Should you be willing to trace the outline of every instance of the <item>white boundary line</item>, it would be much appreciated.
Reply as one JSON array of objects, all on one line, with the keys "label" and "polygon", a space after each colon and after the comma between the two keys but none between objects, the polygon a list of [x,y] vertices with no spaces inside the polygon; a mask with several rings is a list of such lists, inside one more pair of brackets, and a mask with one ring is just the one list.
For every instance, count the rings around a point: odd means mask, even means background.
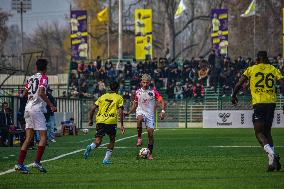
[{"label": "white boundary line", "polygon": [[[42,163],[52,161],[57,160],[64,157],[74,154],[84,151],[86,149],[81,149],[74,151],[60,155],[53,158],[41,161]],[[0,176],[14,172],[15,172],[15,169],[14,168],[3,172],[0,172]],[[116,140],[116,142],[122,141],[127,139],[137,137],[137,134],[133,135],[128,137],[126,137]],[[109,143],[105,143],[100,146],[101,147],[103,147],[107,145]],[[33,163],[29,163],[31,164],[26,165],[27,167],[31,167]],[[89,140],[83,140],[83,143],[84,142],[92,139],[87,139]],[[144,134],[148,132],[146,132],[141,133]],[[79,142],[80,144],[82,141]],[[118,148],[117,146],[116,148]]]},{"label": "white boundary line", "polygon": [[[261,148],[260,144],[259,146],[209,146],[207,147],[218,148]],[[284,147],[284,146],[274,146],[274,147],[278,147],[276,148],[280,147],[280,148]]]}]

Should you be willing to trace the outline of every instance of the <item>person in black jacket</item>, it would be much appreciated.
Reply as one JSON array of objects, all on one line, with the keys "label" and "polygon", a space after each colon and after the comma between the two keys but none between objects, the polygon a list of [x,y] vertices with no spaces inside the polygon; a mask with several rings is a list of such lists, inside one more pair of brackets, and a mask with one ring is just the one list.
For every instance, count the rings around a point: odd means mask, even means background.
[{"label": "person in black jacket", "polygon": [[8,146],[7,141],[8,137],[10,139],[8,140],[10,144],[8,145],[12,146],[13,138],[10,138],[14,136],[13,135],[9,135],[10,131],[15,130],[15,125],[14,125],[12,116],[11,111],[7,102],[3,102],[2,104],[2,108],[0,112],[0,131],[1,135],[0,146]]},{"label": "person in black jacket", "polygon": [[[54,129],[55,125],[55,119],[54,112],[52,112],[50,108],[47,106],[46,105],[47,113],[45,113],[45,115],[47,126],[47,136],[48,140],[52,142],[56,142],[55,137]],[[47,92],[47,96],[48,98],[55,107],[57,106],[57,103],[55,99],[52,95],[52,91],[54,91],[48,87]]]}]

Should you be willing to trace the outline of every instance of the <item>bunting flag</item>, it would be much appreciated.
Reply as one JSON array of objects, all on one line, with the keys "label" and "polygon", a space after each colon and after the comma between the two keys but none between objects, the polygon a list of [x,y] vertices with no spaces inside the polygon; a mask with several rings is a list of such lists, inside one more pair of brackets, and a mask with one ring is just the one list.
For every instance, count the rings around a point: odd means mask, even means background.
[{"label": "bunting flag", "polygon": [[181,0],[175,13],[175,19],[178,19],[187,8],[186,5],[185,5],[183,0]]},{"label": "bunting flag", "polygon": [[256,4],[256,0],[252,0],[252,1],[249,6],[243,14],[241,14],[241,17],[247,17],[252,16],[256,14],[256,8],[255,10]]},{"label": "bunting flag", "polygon": [[97,19],[100,21],[98,22],[103,22],[108,20],[108,8],[106,8],[104,9],[97,14]]}]

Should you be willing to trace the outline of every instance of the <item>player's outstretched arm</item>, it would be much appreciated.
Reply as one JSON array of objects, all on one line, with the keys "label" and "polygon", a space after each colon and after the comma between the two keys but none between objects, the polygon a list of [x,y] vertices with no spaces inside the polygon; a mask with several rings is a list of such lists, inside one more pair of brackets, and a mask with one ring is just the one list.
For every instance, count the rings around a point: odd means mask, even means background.
[{"label": "player's outstretched arm", "polygon": [[93,105],[89,113],[89,126],[93,126],[93,117],[95,112],[97,108],[97,105]]},{"label": "player's outstretched arm", "polygon": [[244,75],[242,75],[240,79],[237,84],[236,84],[234,89],[233,92],[231,100],[232,104],[235,105],[238,103],[237,94],[241,88],[241,86],[249,79]]},{"label": "player's outstretched arm", "polygon": [[123,106],[118,109],[120,117],[120,119],[121,127],[120,125],[121,134],[124,134],[125,132],[125,130],[123,122],[124,115],[123,110]]},{"label": "player's outstretched arm", "polygon": [[138,102],[134,101],[132,106],[130,110],[128,110],[130,111],[124,114],[126,116],[127,116],[131,114],[135,111],[138,106]]},{"label": "player's outstretched arm", "polygon": [[160,115],[159,115],[161,120],[163,120],[165,117],[165,110],[166,104],[162,97],[160,95],[160,99],[159,97],[158,101],[161,105],[161,110]]}]

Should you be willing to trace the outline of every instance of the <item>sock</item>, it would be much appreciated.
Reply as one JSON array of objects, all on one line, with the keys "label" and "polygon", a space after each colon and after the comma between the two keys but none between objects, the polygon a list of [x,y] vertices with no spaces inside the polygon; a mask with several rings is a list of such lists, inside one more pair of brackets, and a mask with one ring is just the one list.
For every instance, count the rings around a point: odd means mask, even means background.
[{"label": "sock", "polygon": [[35,161],[36,163],[40,163],[41,159],[45,149],[45,146],[38,146],[36,157]]},{"label": "sock", "polygon": [[96,144],[94,143],[93,142],[90,146],[92,150],[96,148]]},{"label": "sock", "polygon": [[142,131],[142,127],[137,127],[138,137],[139,138],[141,138]]},{"label": "sock", "polygon": [[107,149],[104,160],[109,160],[109,159],[112,154],[112,150],[108,149]]},{"label": "sock", "polygon": [[19,154],[18,160],[18,164],[23,164],[24,161],[27,153],[27,150],[21,150]]},{"label": "sock", "polygon": [[150,152],[150,154],[152,154],[153,148],[153,144],[148,144],[148,148]]},{"label": "sock", "polygon": [[265,146],[263,147],[266,152],[270,155],[274,155],[274,151],[273,150],[270,146],[269,144],[265,144],[267,145],[263,145]]}]

